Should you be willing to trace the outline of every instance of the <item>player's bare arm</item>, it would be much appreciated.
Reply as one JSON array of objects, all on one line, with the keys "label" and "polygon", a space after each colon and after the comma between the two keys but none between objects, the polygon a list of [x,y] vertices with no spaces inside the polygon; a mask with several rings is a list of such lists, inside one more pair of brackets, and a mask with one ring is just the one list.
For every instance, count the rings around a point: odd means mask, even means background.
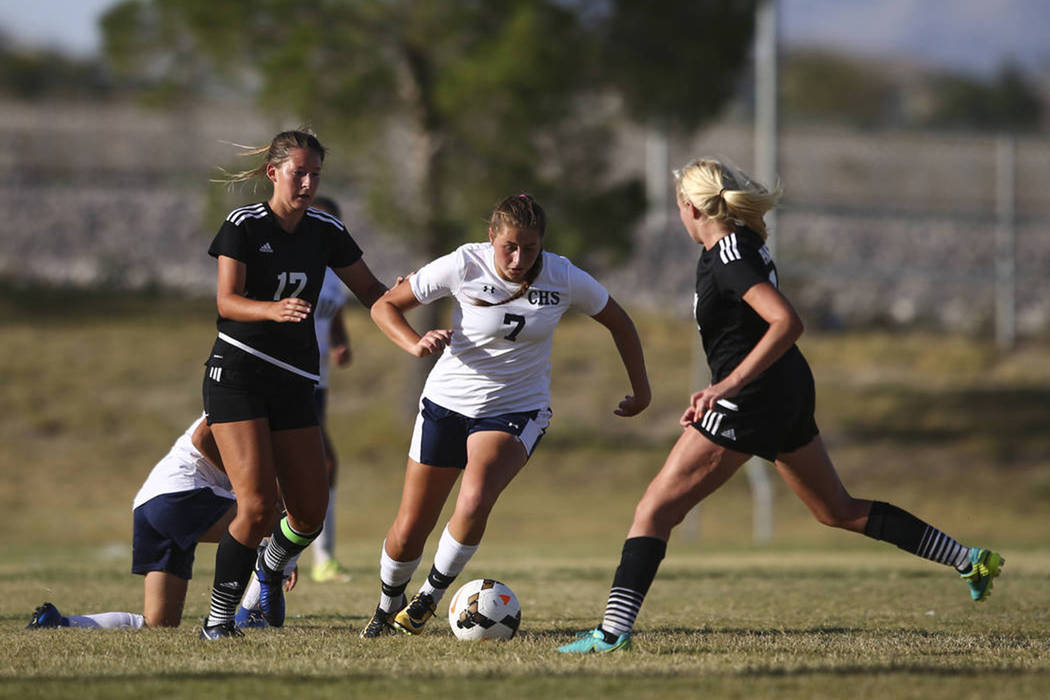
[{"label": "player's bare arm", "polygon": [[591,317],[609,330],[625,367],[632,387],[632,394],[624,397],[613,414],[625,417],[636,415],[645,409],[651,401],[651,391],[648,379],[641,342],[634,324],[630,317],[613,298],[609,297],[607,304],[600,312]]},{"label": "player's bare arm", "polygon": [[440,352],[450,343],[452,333],[451,329],[441,329],[431,330],[421,335],[414,330],[405,317],[407,311],[420,305],[412,291],[410,284],[399,284],[382,295],[371,307],[370,316],[384,334],[405,351],[416,357],[423,357]]},{"label": "player's bare arm", "polygon": [[237,321],[253,321],[300,322],[308,316],[311,310],[310,303],[295,296],[271,302],[250,299],[244,296],[246,280],[247,268],[244,263],[233,258],[221,255],[218,259],[217,306],[219,314],[225,318]]}]

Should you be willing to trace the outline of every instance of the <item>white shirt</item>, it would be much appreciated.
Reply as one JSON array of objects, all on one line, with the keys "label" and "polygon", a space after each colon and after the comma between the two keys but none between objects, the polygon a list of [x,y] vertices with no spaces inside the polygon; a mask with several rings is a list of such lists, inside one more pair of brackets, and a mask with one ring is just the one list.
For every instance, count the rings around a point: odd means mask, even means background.
[{"label": "white shirt", "polygon": [[422,395],[435,403],[472,418],[548,408],[550,400],[550,357],[554,327],[570,307],[592,316],[600,312],[608,303],[609,293],[598,281],[563,257],[543,251],[543,270],[524,296],[509,303],[486,307],[472,303],[476,299],[498,302],[515,294],[520,284],[503,280],[496,271],[492,243],[469,243],[423,267],[409,279],[414,296],[423,304],[451,295],[457,302],[452,315],[452,338],[427,379]]},{"label": "white shirt", "polygon": [[332,319],[338,314],[349,298],[348,290],[340,278],[329,268],[326,272],[314,311],[314,322],[319,352],[319,380],[317,384],[318,389],[328,387],[329,369],[329,355]]},{"label": "white shirt", "polygon": [[204,420],[203,416],[192,423],[185,433],[180,436],[168,452],[155,466],[149,474],[133,500],[133,510],[158,495],[210,488],[217,496],[233,499],[232,486],[225,473],[212,464],[192,443],[192,435],[199,424]]}]

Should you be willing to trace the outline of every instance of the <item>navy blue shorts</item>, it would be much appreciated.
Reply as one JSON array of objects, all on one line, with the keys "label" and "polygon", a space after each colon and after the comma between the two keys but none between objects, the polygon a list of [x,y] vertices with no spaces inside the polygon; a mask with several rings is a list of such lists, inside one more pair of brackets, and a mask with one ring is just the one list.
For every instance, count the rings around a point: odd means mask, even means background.
[{"label": "navy blue shorts", "polygon": [[723,447],[747,454],[756,455],[772,462],[780,454],[792,452],[810,443],[819,433],[815,418],[815,388],[810,368],[801,353],[796,352],[786,357],[777,371],[750,384],[737,396],[730,400],[720,400],[692,426],[713,442]]},{"label": "navy blue shorts", "polygon": [[470,434],[481,431],[500,431],[516,436],[525,448],[527,456],[531,455],[549,425],[552,412],[547,409],[472,418],[443,407],[423,398],[414,429],[409,452],[410,458],[421,464],[438,467],[465,468],[467,461],[466,441]]},{"label": "navy blue shorts", "polygon": [[133,559],[132,572],[141,575],[154,571],[165,571],[185,580],[191,580],[195,549],[199,539],[206,532],[236,504],[234,500],[218,496],[209,487],[196,490],[158,495],[134,509],[133,540]]}]

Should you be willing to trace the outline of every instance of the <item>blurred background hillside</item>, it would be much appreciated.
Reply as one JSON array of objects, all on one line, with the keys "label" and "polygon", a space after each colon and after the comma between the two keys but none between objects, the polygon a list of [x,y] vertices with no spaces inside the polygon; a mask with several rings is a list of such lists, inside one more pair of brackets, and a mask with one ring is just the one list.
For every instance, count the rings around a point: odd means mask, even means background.
[{"label": "blurred background hillside", "polygon": [[[166,290],[210,296],[214,263],[203,251],[226,210],[265,193],[208,183],[224,168],[240,168],[233,144],[264,144],[276,130],[308,123],[332,148],[323,189],[338,200],[371,265],[387,280],[461,241],[477,238],[490,204],[508,191],[530,190],[553,210],[550,246],[601,274],[617,296],[648,308],[686,315],[695,251],[678,227],[667,171],[700,154],[721,155],[754,172],[754,2],[671,3],[660,14],[642,2],[518,2],[486,15],[461,2],[428,4],[428,12],[411,12],[419,3],[319,3],[309,12],[279,1],[266,11],[246,4],[45,1],[31,4],[0,2],[0,205],[5,213],[0,248],[0,278],[7,284]],[[812,327],[925,327],[986,336],[994,327],[1005,245],[1014,252],[1005,284],[1015,291],[1013,327],[1020,336],[1043,336],[1050,327],[1050,234],[1050,137],[1050,7],[1040,1],[963,2],[783,0],[777,4],[779,143],[776,166],[787,194],[773,233],[784,284]]]}]

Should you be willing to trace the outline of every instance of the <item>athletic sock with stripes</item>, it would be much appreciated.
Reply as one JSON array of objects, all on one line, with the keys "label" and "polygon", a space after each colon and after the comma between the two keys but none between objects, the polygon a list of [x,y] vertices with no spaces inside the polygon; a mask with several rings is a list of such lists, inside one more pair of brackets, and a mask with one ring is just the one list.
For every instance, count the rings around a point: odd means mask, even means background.
[{"label": "athletic sock with stripes", "polygon": [[660,564],[666,553],[666,541],[652,537],[634,537],[626,540],[623,546],[620,563],[616,571],[607,602],[603,619],[599,627],[606,635],[607,641],[612,642],[621,634],[627,634],[631,632],[643,601],[654,579]]},{"label": "athletic sock with stripes", "polygon": [[211,595],[210,609],[206,624],[210,626],[232,621],[252,572],[257,555],[255,548],[246,546],[238,541],[227,531],[219,543],[216,553],[215,571]]},{"label": "athletic sock with stripes", "polygon": [[969,555],[970,549],[956,541],[939,530],[894,505],[878,501],[873,501],[865,528],[864,534],[877,540],[890,542],[903,550],[929,560],[954,567],[962,574],[970,569]]},{"label": "athletic sock with stripes", "polygon": [[430,595],[435,604],[440,601],[448,588],[463,569],[477,550],[480,545],[465,545],[457,541],[450,533],[446,525],[439,542],[433,565],[427,579],[421,587],[419,593]]},{"label": "athletic sock with stripes", "polygon": [[321,532],[320,528],[312,533],[301,533],[292,528],[287,517],[283,517],[275,528],[268,543],[259,559],[259,563],[267,576],[267,580],[280,579],[286,564],[294,557],[304,550]]},{"label": "athletic sock with stripes", "polygon": [[386,553],[385,539],[381,550],[380,567],[381,591],[379,608],[389,613],[397,612],[401,603],[401,598],[413,574],[420,564],[422,557],[406,562],[395,560]]}]

